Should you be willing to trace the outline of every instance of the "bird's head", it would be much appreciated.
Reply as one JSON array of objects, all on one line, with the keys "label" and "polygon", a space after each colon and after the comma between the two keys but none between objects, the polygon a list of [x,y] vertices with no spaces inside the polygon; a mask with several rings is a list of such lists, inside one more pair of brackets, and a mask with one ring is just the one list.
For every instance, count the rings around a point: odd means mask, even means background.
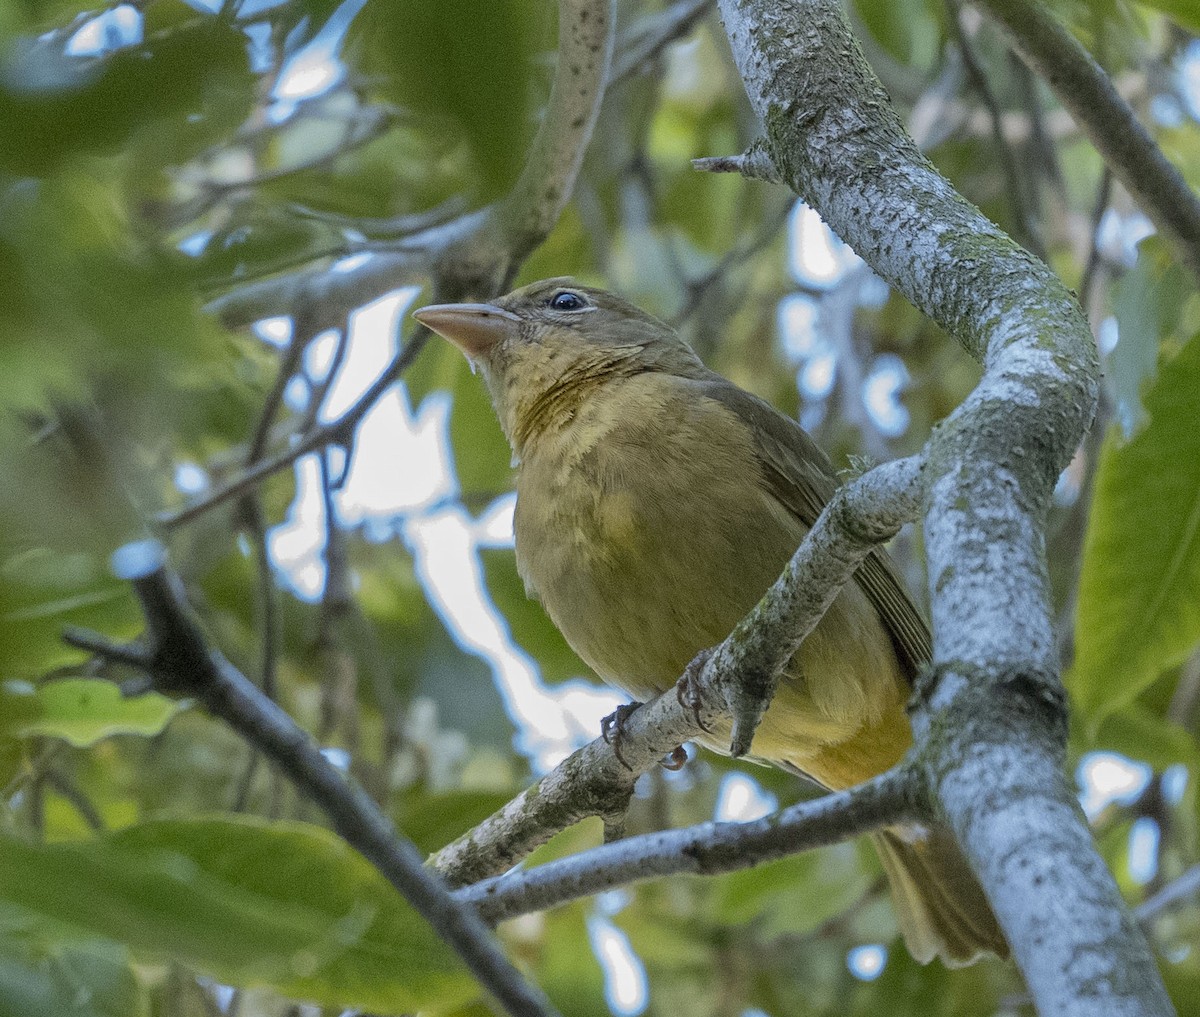
[{"label": "bird's head", "polygon": [[484,372],[494,406],[514,451],[522,456],[524,444],[548,428],[561,426],[573,419],[582,401],[605,397],[616,380],[652,370],[694,377],[704,370],[698,358],[670,326],[614,294],[562,277],[529,284],[491,302],[429,305],[413,314],[419,321],[454,344]]}]

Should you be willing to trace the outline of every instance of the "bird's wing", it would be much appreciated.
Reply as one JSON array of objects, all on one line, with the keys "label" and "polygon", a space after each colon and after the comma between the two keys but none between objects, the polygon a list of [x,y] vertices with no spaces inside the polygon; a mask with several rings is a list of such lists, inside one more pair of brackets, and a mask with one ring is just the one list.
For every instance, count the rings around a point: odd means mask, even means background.
[{"label": "bird's wing", "polygon": [[[700,383],[704,395],[723,404],[748,424],[769,492],[807,527],[811,527],[836,489],[833,468],[827,457],[796,422],[715,373]],[[910,681],[930,659],[932,647],[928,626],[911,598],[891,559],[881,548],[871,552],[857,571],[855,578],[881,616]]]}]

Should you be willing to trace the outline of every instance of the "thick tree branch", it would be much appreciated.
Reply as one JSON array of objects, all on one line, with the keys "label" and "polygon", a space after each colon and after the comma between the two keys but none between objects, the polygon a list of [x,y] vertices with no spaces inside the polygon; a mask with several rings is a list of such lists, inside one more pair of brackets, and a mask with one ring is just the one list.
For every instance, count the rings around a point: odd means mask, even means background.
[{"label": "thick tree branch", "polygon": [[1195,277],[1200,280],[1200,197],[1193,191],[1138,120],[1129,104],[1123,99],[1108,76],[1076,38],[1037,0],[979,0],[981,6],[1006,30],[1023,60],[1049,84],[1061,104],[1070,112],[1115,175],[1163,235],[1168,238]]},{"label": "thick tree branch", "polygon": [[94,634],[76,630],[67,633],[67,642],[110,660],[144,669],[161,692],[196,699],[274,761],[329,818],[335,831],[372,863],[461,957],[473,974],[513,1017],[555,1014],[547,998],[518,974],[474,910],[454,900],[444,883],[426,868],[414,845],[399,834],[360,786],[342,777],[291,718],[216,651],[210,648],[184,597],[181,580],[168,568],[162,546],[150,541],[124,547],[114,557],[115,571],[134,585],[148,627],[142,644],[120,647]]},{"label": "thick tree branch", "polygon": [[509,873],[455,892],[458,900],[475,905],[485,921],[493,923],[643,880],[674,874],[711,875],[743,869],[812,849],[838,843],[894,823],[928,820],[928,807],[919,801],[920,777],[902,766],[848,791],[838,792],[792,806],[759,820],[741,823],[715,822],[632,837],[527,870]]},{"label": "thick tree branch", "polygon": [[1167,1014],[1172,1011],[1144,938],[1136,928],[1098,854],[1062,770],[1065,724],[1064,699],[1056,671],[1044,550],[1044,521],[1056,478],[1073,454],[1095,411],[1098,367],[1093,340],[1076,302],[1046,266],[1021,249],[956,193],[916,149],[852,38],[837,0],[721,0],[720,6],[750,100],[766,127],[765,149],[782,177],[877,271],[985,363],[984,379],[970,397],[933,433],[926,450],[924,513],[934,629],[934,669],[918,691],[915,757],[987,892],[1040,1010],[1057,1016]]},{"label": "thick tree branch", "polygon": [[671,690],[639,708],[623,725],[619,759],[613,747],[600,738],[581,749],[483,823],[434,855],[429,861],[454,887],[476,882],[507,870],[559,831],[591,815],[610,820],[624,812],[638,775],[656,764],[674,747],[706,730],[729,730],[740,716],[743,730],[752,731],[774,688],[778,674],[873,547],[891,537],[919,511],[920,460],[906,459],[884,464],[838,490],[777,581],[732,634],[709,655],[693,677],[701,694],[696,711]]}]

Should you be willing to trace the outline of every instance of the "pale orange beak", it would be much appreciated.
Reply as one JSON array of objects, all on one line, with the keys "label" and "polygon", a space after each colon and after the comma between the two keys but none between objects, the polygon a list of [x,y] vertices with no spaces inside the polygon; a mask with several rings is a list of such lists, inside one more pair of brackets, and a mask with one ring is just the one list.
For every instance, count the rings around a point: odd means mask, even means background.
[{"label": "pale orange beak", "polygon": [[519,316],[496,305],[484,303],[431,304],[414,312],[413,317],[430,329],[453,343],[471,360],[485,359],[492,348],[504,339],[515,335],[521,320]]}]

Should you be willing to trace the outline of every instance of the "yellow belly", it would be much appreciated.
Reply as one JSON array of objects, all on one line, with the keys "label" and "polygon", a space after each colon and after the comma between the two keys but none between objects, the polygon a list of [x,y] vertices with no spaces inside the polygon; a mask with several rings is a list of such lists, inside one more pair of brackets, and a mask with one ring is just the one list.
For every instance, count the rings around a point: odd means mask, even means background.
[{"label": "yellow belly", "polygon": [[[655,375],[628,379],[619,419],[611,416],[606,401],[567,428],[527,449],[519,477],[516,528],[518,563],[527,584],[577,653],[607,682],[643,701],[669,688],[698,651],[722,641],[776,578],[804,535],[805,527],[766,491],[748,435],[730,411],[715,401],[675,399]],[[752,745],[753,755],[800,769],[829,787],[847,786],[891,766],[909,745],[909,726],[902,708],[908,690],[889,638],[867,597],[853,584],[842,593],[792,661]],[[704,742],[719,752],[728,749],[724,733]]]}]

